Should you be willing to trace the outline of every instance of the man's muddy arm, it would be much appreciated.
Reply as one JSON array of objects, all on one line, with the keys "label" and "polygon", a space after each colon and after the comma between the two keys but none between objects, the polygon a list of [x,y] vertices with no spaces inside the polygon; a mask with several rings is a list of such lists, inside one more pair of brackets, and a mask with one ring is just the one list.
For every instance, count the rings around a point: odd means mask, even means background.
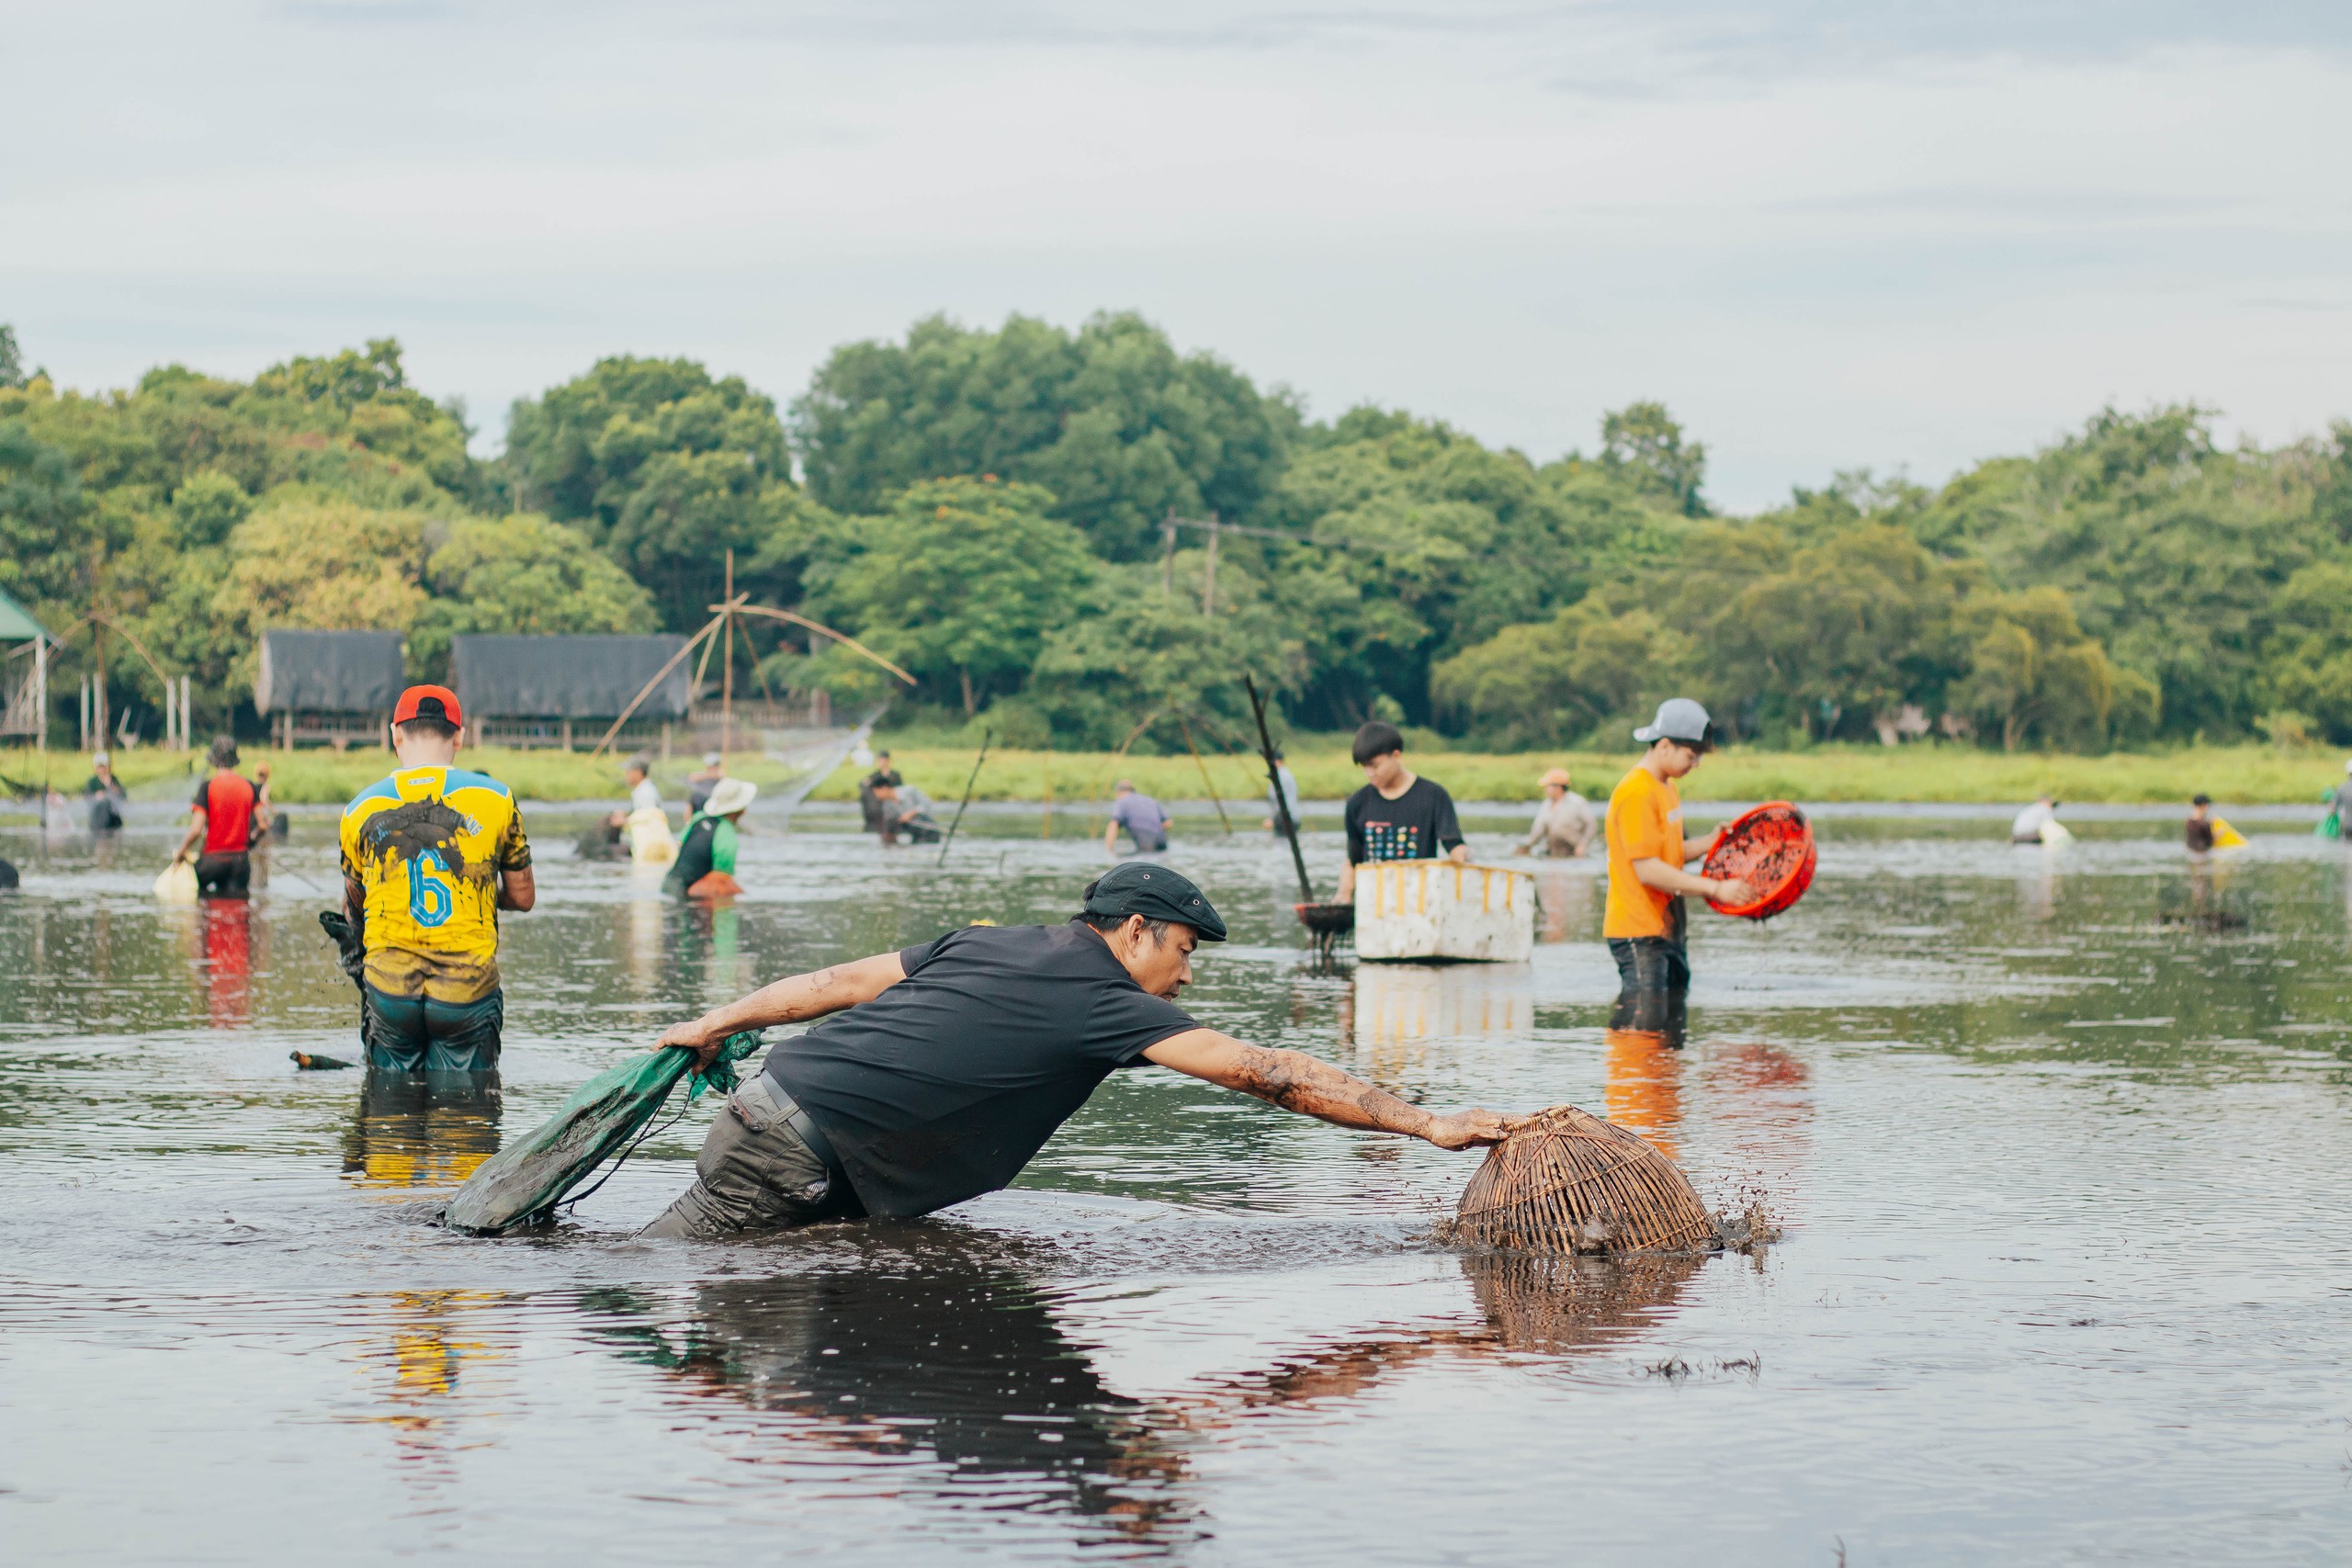
[{"label": "man's muddy arm", "polygon": [[498,874],[499,888],[496,901],[498,908],[517,912],[528,912],[536,906],[536,874],[530,866],[503,870]]},{"label": "man's muddy arm", "polygon": [[1261,1100],[1283,1109],[1350,1128],[1417,1136],[1443,1148],[1459,1149],[1499,1143],[1515,1126],[1513,1119],[1480,1108],[1446,1116],[1417,1107],[1320,1059],[1295,1051],[1254,1046],[1216,1031],[1200,1029],[1176,1035],[1148,1049],[1144,1056],[1156,1064]]},{"label": "man's muddy arm", "polygon": [[900,954],[891,952],[776,981],[736,1001],[715,1009],[695,1020],[672,1026],[657,1042],[658,1046],[684,1046],[712,1055],[731,1033],[814,1019],[869,1001],[906,976]]}]

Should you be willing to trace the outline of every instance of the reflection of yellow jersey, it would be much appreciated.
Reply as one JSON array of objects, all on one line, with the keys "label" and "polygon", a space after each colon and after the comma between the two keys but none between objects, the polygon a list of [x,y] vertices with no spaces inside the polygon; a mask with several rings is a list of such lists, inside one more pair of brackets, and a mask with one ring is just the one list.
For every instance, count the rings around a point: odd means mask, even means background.
[{"label": "reflection of yellow jersey", "polygon": [[366,981],[382,994],[459,1003],[479,999],[498,987],[496,906],[499,873],[530,866],[528,843],[510,789],[486,775],[455,768],[422,767],[399,771],[355,797],[344,814],[341,830],[343,869],[365,892]]}]

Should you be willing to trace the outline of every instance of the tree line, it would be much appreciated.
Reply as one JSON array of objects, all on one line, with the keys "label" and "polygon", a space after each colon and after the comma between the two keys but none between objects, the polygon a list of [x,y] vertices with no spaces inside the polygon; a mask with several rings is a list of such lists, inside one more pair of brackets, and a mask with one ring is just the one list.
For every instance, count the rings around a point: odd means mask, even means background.
[{"label": "tree line", "polygon": [[[2352,425],[2275,450],[2218,444],[2210,409],[2105,410],[2035,454],[1988,459],[1936,489],[1852,471],[1753,517],[1718,516],[1705,495],[1706,452],[1656,402],[1609,413],[1591,449],[1541,462],[1412,413],[1363,406],[1327,421],[1209,354],[1184,355],[1139,316],[1111,313],[1072,331],[1016,316],[992,331],[928,318],[899,340],[842,346],[788,405],[691,360],[615,356],[510,410],[503,455],[472,457],[464,411],[410,386],[396,341],[285,362],[243,383],[165,366],[117,393],[63,391],[0,333],[0,585],[54,626],[99,610],[193,682],[201,722],[246,722],[258,633],[273,626],[401,629],[417,676],[443,674],[456,633],[694,630],[718,597],[731,551],[739,588],[847,631],[921,679],[903,716],[988,727],[1015,745],[1107,748],[1158,715],[1136,745],[1170,747],[1180,718],[1238,733],[1239,672],[1256,671],[1297,727],[1336,730],[1378,716],[1487,748],[1611,744],[1661,695],[1698,694],[1736,738],[1772,744],[1930,736],[1985,746],[2088,750],[2187,738],[2352,740]],[[870,665],[768,630],[737,677],[746,687],[879,695]],[[161,708],[143,663],[108,661],[115,704]]]}]

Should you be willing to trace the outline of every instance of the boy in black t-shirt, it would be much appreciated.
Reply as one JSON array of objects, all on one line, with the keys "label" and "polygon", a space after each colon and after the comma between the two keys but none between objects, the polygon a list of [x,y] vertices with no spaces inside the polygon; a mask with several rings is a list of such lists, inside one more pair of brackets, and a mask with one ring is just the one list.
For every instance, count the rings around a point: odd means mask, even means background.
[{"label": "boy in black t-shirt", "polygon": [[1375,720],[1360,728],[1351,752],[1369,782],[1348,798],[1345,813],[1349,863],[1341,876],[1336,899],[1341,903],[1352,902],[1357,866],[1385,862],[1445,859],[1464,864],[1469,858],[1451,796],[1444,788],[1407,770],[1402,761],[1403,737],[1393,725]]}]

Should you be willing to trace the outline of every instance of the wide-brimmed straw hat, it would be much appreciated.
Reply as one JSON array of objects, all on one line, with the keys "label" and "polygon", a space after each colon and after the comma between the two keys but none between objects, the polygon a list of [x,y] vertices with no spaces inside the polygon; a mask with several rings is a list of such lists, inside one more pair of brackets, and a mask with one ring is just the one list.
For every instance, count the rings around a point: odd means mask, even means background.
[{"label": "wide-brimmed straw hat", "polygon": [[758,786],[748,780],[729,778],[720,782],[713,791],[704,808],[705,815],[715,817],[728,816],[746,809],[757,796]]}]

